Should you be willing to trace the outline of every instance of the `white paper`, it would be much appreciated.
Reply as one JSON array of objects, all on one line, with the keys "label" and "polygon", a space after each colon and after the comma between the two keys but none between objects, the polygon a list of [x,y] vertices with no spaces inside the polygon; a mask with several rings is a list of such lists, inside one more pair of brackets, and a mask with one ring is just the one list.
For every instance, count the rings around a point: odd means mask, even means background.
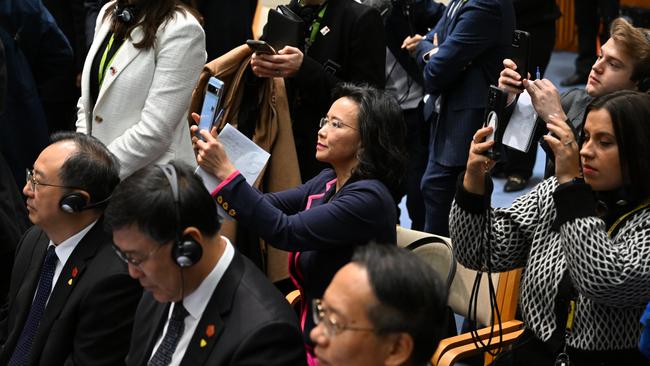
[{"label": "white paper", "polygon": [[[253,185],[260,175],[270,156],[270,154],[261,148],[236,129],[227,123],[219,135],[219,140],[223,145],[227,155],[234,166],[238,169],[249,185]],[[204,185],[209,192],[213,192],[221,182],[218,178],[203,169],[199,166],[194,173],[203,179]]]},{"label": "white paper", "polygon": [[537,115],[533,106],[530,96],[526,90],[519,96],[512,115],[507,125],[503,136],[502,143],[510,147],[523,152],[528,152],[535,129]]}]

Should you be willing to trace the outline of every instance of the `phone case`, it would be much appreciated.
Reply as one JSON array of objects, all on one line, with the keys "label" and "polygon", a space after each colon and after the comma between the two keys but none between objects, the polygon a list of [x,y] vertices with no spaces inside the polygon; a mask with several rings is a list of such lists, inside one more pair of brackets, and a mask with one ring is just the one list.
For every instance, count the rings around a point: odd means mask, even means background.
[{"label": "phone case", "polygon": [[500,159],[501,155],[503,134],[506,128],[507,123],[504,119],[504,112],[506,104],[506,99],[507,95],[505,91],[493,85],[491,85],[488,92],[488,102],[485,110],[483,127],[489,126],[493,127],[493,133],[486,138],[486,141],[494,140],[495,144],[485,152],[485,155],[496,161]]},{"label": "phone case", "polygon": [[528,78],[528,74],[532,72],[529,64],[530,54],[530,35],[528,32],[520,30],[516,30],[513,34],[512,51],[513,49],[512,59],[517,66],[517,71],[520,75],[522,79]]}]

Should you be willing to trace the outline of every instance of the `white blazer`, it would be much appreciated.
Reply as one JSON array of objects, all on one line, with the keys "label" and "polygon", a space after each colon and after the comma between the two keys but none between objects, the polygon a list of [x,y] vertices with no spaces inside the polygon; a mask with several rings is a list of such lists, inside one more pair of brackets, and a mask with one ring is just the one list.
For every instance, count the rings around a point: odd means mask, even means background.
[{"label": "white blazer", "polygon": [[98,49],[109,31],[110,21],[103,21],[105,11],[113,8],[115,2],[110,2],[102,8],[98,16],[94,39],[85,61],[82,76],[82,92],[77,107],[77,131],[98,137],[119,160],[121,164],[120,176],[124,178],[141,168],[154,163],[165,163],[170,160],[183,161],[196,167],[188,125],[185,118],[192,92],[206,59],[204,30],[192,15],[176,12],[173,18],[159,27],[154,46],[147,50],[134,48],[133,44],[139,42],[144,35],[141,27],[134,29],[130,39],[125,40],[106,73],[95,106],[91,109],[89,79],[98,75],[91,75],[91,66],[96,54],[104,52]]}]

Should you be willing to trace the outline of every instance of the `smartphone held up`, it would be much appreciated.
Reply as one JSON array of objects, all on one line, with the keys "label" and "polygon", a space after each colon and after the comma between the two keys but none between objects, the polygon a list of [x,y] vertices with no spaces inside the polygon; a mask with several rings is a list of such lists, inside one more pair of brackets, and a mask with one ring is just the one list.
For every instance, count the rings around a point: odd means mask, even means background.
[{"label": "smartphone held up", "polygon": [[218,122],[223,114],[223,110],[219,108],[222,97],[224,87],[224,83],[216,77],[211,77],[208,82],[207,88],[202,107],[199,124],[199,129],[197,132],[197,137],[204,139],[198,131],[204,130],[211,131],[214,124]]}]

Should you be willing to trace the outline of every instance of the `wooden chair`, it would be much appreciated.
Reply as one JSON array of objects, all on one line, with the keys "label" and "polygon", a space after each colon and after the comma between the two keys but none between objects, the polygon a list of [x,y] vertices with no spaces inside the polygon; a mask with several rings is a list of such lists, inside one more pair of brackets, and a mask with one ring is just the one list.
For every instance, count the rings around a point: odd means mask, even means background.
[{"label": "wooden chair", "polygon": [[[447,278],[448,297],[447,302],[454,312],[467,318],[471,291],[476,275],[476,271],[470,270],[457,263],[453,254],[451,239],[432,234],[404,228],[397,226],[397,242],[400,247],[408,248],[420,256],[433,267],[442,278]],[[523,322],[514,319],[517,307],[518,297],[519,281],[521,270],[515,270],[499,274],[492,274],[492,280],[496,287],[496,302],[500,311],[503,335],[501,347],[507,346],[523,332]],[[445,366],[454,364],[457,360],[478,354],[482,351],[476,348],[469,333],[459,335],[442,340],[438,346],[432,360],[433,366]],[[479,291],[477,314],[477,320],[479,324],[490,324],[494,315],[493,310],[490,306],[487,277],[483,277]],[[488,343],[490,335],[490,326],[477,331],[484,344]],[[497,332],[490,343],[490,350],[498,348],[499,337]],[[485,365],[492,361],[492,357],[486,352]],[[494,332],[498,331],[497,325]]]}]

